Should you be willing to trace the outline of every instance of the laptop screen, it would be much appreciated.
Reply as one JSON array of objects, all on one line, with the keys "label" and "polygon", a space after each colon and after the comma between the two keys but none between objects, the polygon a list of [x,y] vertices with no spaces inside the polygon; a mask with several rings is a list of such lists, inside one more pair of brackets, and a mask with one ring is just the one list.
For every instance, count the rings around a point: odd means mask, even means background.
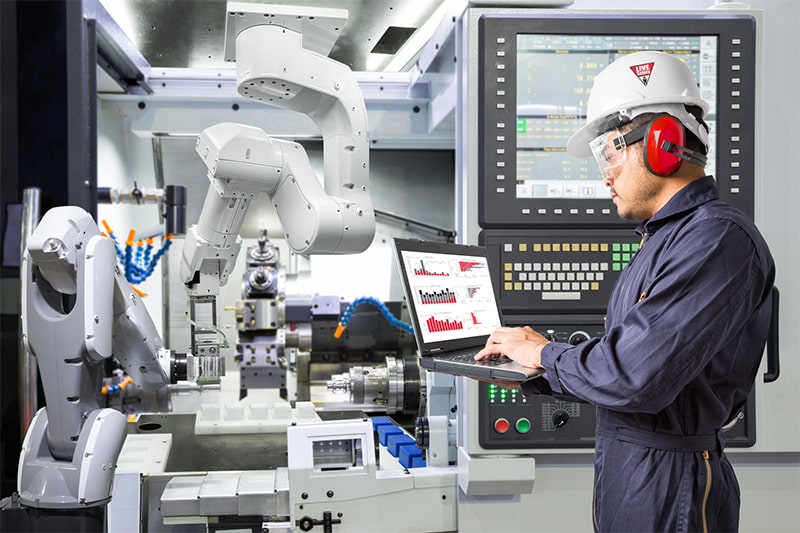
[{"label": "laptop screen", "polygon": [[494,293],[486,251],[483,247],[447,243],[439,243],[406,239],[395,239],[397,257],[403,277],[404,287],[418,342],[422,350],[426,351],[434,345],[460,339],[469,339],[468,346],[481,342],[502,323]]}]

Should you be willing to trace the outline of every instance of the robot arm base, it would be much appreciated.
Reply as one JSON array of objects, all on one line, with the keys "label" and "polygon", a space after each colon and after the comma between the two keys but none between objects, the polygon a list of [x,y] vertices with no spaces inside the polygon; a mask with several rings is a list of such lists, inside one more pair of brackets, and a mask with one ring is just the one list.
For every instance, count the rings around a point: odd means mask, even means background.
[{"label": "robot arm base", "polygon": [[72,461],[68,462],[55,459],[50,455],[46,440],[48,422],[46,409],[42,408],[35,417],[26,435],[20,456],[18,479],[18,490],[22,504],[29,507],[47,509],[74,509],[103,505],[111,498],[112,484],[117,460],[125,438],[125,415],[112,409],[98,409],[90,413],[81,431]]}]

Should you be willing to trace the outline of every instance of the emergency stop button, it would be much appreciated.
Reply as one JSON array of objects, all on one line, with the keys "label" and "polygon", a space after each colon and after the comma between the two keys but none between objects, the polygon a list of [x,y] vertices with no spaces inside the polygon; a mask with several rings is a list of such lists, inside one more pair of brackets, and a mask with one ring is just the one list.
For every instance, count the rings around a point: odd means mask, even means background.
[{"label": "emergency stop button", "polygon": [[498,418],[494,423],[494,429],[499,433],[503,434],[507,432],[510,428],[510,424],[508,420],[504,418]]}]

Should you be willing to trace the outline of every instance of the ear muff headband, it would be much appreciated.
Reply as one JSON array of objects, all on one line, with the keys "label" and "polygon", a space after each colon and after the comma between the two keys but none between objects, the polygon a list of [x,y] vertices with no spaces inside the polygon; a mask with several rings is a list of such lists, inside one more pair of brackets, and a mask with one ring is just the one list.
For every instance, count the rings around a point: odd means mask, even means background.
[{"label": "ear muff headband", "polygon": [[706,156],[685,147],[685,130],[680,121],[669,115],[659,115],[648,124],[630,132],[623,137],[624,145],[630,145],[639,141],[644,141],[643,154],[645,164],[649,171],[659,176],[670,176],[678,170],[683,160],[696,164],[702,167],[706,165],[707,160]]}]

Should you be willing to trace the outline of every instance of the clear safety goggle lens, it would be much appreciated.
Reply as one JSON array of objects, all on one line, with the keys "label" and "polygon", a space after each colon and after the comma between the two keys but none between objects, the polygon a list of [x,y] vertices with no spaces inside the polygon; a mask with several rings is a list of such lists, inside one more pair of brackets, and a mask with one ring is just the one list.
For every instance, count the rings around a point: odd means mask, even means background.
[{"label": "clear safety goggle lens", "polygon": [[601,172],[604,177],[609,177],[609,172],[625,163],[627,156],[626,143],[623,135],[619,130],[615,129],[601,134],[589,143],[592,152],[600,168]]}]

